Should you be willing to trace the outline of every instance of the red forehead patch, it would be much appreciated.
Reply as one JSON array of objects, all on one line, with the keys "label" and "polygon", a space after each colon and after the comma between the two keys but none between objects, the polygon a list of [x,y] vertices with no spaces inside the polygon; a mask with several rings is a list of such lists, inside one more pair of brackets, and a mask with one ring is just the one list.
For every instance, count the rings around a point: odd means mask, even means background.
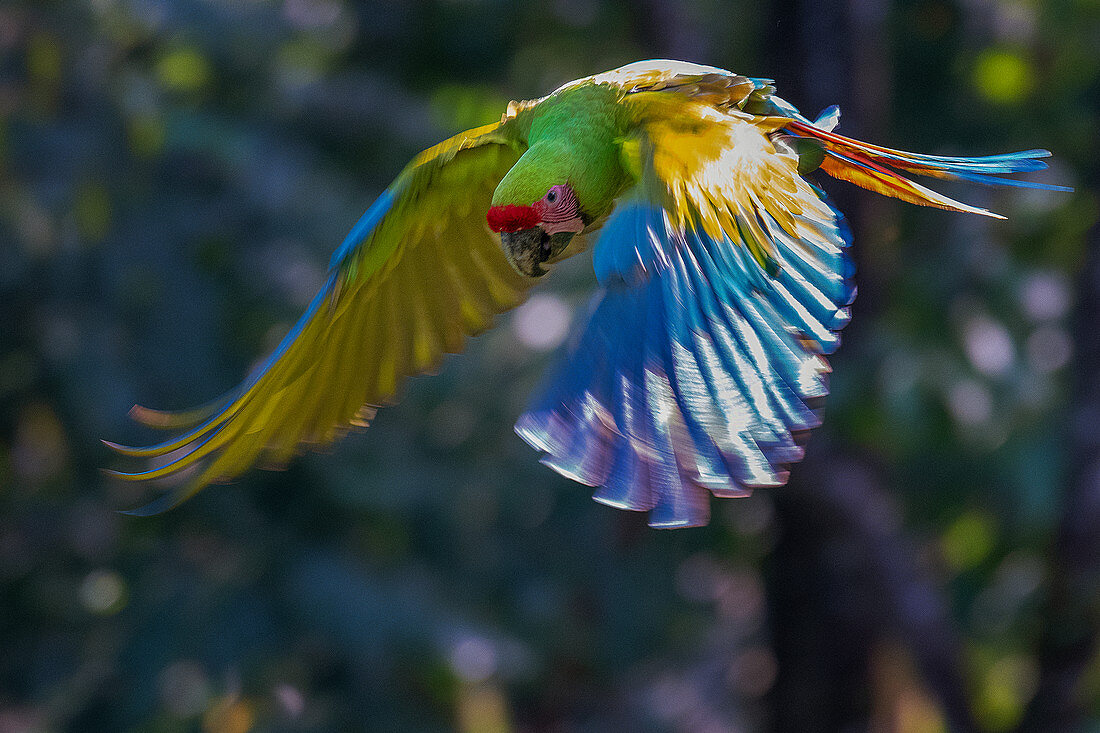
[{"label": "red forehead patch", "polygon": [[517,205],[492,206],[487,213],[487,221],[491,229],[495,232],[514,232],[535,227],[539,222],[539,216],[532,206]]}]

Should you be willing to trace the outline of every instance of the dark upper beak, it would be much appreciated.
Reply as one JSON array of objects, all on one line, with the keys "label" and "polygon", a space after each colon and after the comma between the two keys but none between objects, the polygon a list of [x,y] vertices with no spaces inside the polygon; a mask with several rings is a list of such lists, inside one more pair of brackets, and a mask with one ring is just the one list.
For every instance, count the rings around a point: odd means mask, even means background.
[{"label": "dark upper beak", "polygon": [[505,255],[515,270],[526,277],[540,277],[548,271],[540,265],[561,253],[573,237],[573,232],[561,232],[548,236],[540,226],[513,232],[502,232],[500,236]]}]

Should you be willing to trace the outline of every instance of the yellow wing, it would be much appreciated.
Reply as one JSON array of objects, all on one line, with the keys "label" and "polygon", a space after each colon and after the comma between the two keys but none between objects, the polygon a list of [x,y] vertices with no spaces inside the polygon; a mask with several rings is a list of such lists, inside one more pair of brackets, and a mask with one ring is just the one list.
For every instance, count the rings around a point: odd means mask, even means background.
[{"label": "yellow wing", "polygon": [[632,196],[664,210],[674,231],[699,231],[717,242],[727,238],[734,244],[745,247],[766,274],[776,273],[775,238],[783,235],[798,240],[820,239],[819,224],[833,221],[836,214],[798,170],[798,155],[776,133],[791,121],[787,116],[752,115],[734,107],[717,107],[709,102],[665,92],[635,92],[624,99],[634,118],[634,134],[623,143],[624,163],[638,182]]},{"label": "yellow wing", "polygon": [[132,416],[150,426],[183,431],[180,436],[152,446],[136,448],[106,443],[123,456],[161,460],[162,466],[134,473],[110,472],[123,479],[141,481],[188,473],[186,482],[151,504],[131,513],[152,514],[173,507],[210,483],[234,478],[255,464],[280,466],[304,447],[328,445],[349,427],[367,425],[378,405],[392,399],[402,378],[434,369],[444,353],[461,351],[465,337],[486,329],[495,315],[520,303],[529,284],[512,270],[485,220],[495,186],[526,148],[508,119],[455,136],[417,156],[365,214],[334,255],[327,282],[277,350],[236,389],[208,406],[187,412],[166,413],[135,406]]}]

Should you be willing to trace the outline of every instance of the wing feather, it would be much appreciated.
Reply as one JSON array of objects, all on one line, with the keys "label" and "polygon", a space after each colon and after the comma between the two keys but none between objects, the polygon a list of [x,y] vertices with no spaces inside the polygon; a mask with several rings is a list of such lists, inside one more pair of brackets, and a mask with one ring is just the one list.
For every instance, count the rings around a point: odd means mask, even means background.
[{"label": "wing feather", "polygon": [[[845,254],[849,236],[840,216],[798,172],[798,155],[775,140],[776,120],[642,90],[623,103],[637,105],[634,139],[624,146],[637,183],[608,219],[594,250],[594,267],[602,288],[592,314],[568,362],[602,364],[588,352],[615,354],[610,366],[588,371],[566,367],[551,376],[545,393],[519,421],[516,431],[546,455],[547,464],[597,487],[595,499],[620,507],[650,511],[650,524],[660,527],[694,526],[708,522],[707,491],[720,496],[745,496],[755,487],[781,485],[789,476],[784,464],[801,459],[800,435],[821,422],[815,404],[827,391],[825,358],[839,344],[835,331],[848,321],[852,267]],[[615,389],[605,386],[610,371]]]},{"label": "wing feather", "polygon": [[273,353],[256,367],[242,385],[214,403],[192,411],[171,413],[135,407],[134,416],[149,425],[183,431],[177,436],[144,448],[107,444],[123,455],[154,460],[152,469],[114,475],[133,481],[187,476],[179,486],[135,513],[146,514],[168,509],[210,483],[232,479],[257,463],[280,466],[304,448],[326,446],[349,428],[369,423],[376,405],[392,400],[404,377],[436,369],[444,353],[460,351],[466,336],[487,328],[494,315],[521,302],[529,282],[512,270],[483,219],[496,185],[524,149],[507,119],[457,136],[419,155],[360,219],[333,256],[328,280],[303,315]]}]

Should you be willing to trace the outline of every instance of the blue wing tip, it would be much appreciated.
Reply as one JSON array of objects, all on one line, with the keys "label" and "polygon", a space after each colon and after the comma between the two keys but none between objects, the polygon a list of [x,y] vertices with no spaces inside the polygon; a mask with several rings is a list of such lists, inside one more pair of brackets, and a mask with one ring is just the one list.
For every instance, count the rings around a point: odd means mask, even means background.
[{"label": "blue wing tip", "polygon": [[354,225],[344,240],[334,253],[330,261],[330,268],[337,268],[343,261],[381,221],[391,208],[395,198],[394,192],[390,189],[385,189]]},{"label": "blue wing tip", "polygon": [[545,417],[540,418],[540,413],[527,412],[521,415],[513,427],[515,433],[530,446],[536,450],[549,453],[551,449],[546,429],[544,425],[546,421]]},{"label": "blue wing tip", "polygon": [[702,527],[709,525],[709,512],[708,516],[702,519],[696,518],[678,518],[667,520],[662,520],[650,519],[648,523],[649,526],[656,529],[682,529]]}]

